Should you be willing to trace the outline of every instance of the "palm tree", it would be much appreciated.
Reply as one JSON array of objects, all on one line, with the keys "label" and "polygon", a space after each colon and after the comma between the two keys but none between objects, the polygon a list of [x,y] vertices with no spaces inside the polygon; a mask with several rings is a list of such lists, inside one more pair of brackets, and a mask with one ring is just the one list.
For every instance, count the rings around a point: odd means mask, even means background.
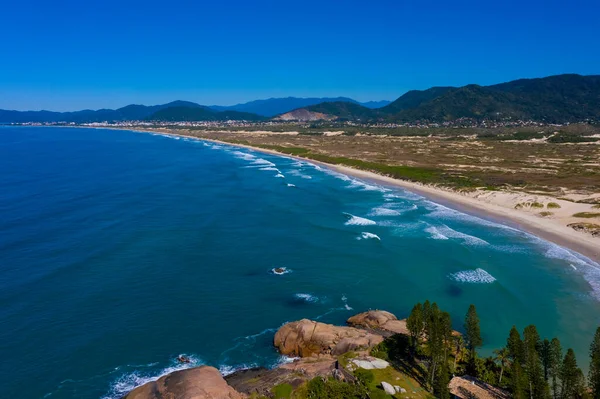
[{"label": "palm tree", "polygon": [[465,349],[465,343],[464,339],[462,335],[457,335],[455,338],[456,349],[454,361],[454,365],[453,370],[456,371],[456,365],[459,355],[461,355],[461,361],[463,356],[462,356]]},{"label": "palm tree", "polygon": [[494,361],[500,364],[501,367],[501,371],[499,379],[499,384],[501,384],[504,369],[507,365],[509,358],[509,352],[507,348],[504,348],[495,350],[494,351],[495,356]]}]

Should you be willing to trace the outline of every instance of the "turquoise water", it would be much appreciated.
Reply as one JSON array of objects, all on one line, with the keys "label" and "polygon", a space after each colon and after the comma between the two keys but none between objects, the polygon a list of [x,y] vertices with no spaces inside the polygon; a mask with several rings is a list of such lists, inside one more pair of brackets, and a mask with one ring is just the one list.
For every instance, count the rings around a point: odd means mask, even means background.
[{"label": "turquoise water", "polygon": [[[450,312],[458,330],[470,302],[476,304],[481,320],[486,353],[504,344],[510,327],[535,323],[543,336],[560,336],[564,347],[574,346],[583,365],[591,337],[600,320],[598,266],[576,254],[512,228],[455,211],[411,193],[358,180],[297,160],[203,142],[134,132],[67,128],[0,128],[0,382],[4,397],[41,398],[116,398],[137,385],[177,368],[176,355],[188,354],[196,364],[211,364],[226,372],[253,365],[272,366],[284,360],[271,348],[272,335],[281,324],[304,317],[339,324],[351,315],[372,308],[386,309],[404,318],[415,302],[431,299]],[[275,267],[286,267],[290,273],[277,276],[270,271]]]}]

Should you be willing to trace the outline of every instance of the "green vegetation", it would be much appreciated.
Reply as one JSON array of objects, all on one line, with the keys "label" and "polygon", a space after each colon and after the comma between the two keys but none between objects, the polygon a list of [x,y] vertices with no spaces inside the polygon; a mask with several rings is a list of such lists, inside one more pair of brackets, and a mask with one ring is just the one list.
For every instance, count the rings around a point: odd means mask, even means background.
[{"label": "green vegetation", "polygon": [[600,217],[600,213],[594,212],[580,212],[572,215],[573,217],[584,218],[593,218]]},{"label": "green vegetation", "polygon": [[540,212],[538,215],[542,217],[546,217],[554,215],[554,213],[549,211],[542,211],[544,212]]},{"label": "green vegetation", "polygon": [[466,347],[471,351],[471,357],[474,362],[477,356],[476,349],[482,345],[483,341],[481,337],[479,317],[478,317],[475,306],[471,304],[466,315],[464,324],[465,334]]},{"label": "green vegetation", "polygon": [[367,390],[365,386],[361,384],[351,384],[335,380],[336,379],[324,379],[321,377],[316,377],[308,382],[307,387],[307,398],[324,399],[338,399],[342,398],[347,399],[362,399],[367,397]]},{"label": "green vegetation", "polygon": [[536,208],[540,209],[545,207],[544,206],[542,203],[536,202],[535,201],[530,204],[531,209],[532,208]]},{"label": "green vegetation", "polygon": [[592,206],[592,209],[600,209],[600,204],[596,204]]},{"label": "green vegetation", "polygon": [[599,140],[599,139],[576,134],[563,132],[559,132],[548,139],[548,142],[553,143],[576,143],[591,142],[595,142]]},{"label": "green vegetation", "polygon": [[284,383],[285,384],[280,384],[274,387],[272,390],[273,395],[274,399],[289,399],[291,396],[293,389],[293,388],[290,384]]},{"label": "green vegetation", "polygon": [[560,209],[561,207],[558,203],[554,202],[550,202],[545,206],[549,209]]},{"label": "green vegetation", "polygon": [[588,376],[589,382],[589,386],[592,392],[592,397],[596,399],[600,398],[600,327],[598,327],[595,334],[594,338],[590,347],[590,367]]}]

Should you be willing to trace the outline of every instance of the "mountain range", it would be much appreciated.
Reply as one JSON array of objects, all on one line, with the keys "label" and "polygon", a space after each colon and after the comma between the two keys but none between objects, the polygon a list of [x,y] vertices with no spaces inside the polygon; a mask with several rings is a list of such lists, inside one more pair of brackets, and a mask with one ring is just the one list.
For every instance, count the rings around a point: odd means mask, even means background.
[{"label": "mountain range", "polygon": [[204,106],[190,101],[174,101],[166,104],[150,106],[140,105],[130,105],[116,109],[85,110],[69,112],[0,110],[0,123],[57,122],[89,123],[94,122],[140,120],[173,121],[207,121],[240,120],[258,121],[299,108],[321,103],[338,101],[359,104],[369,109],[374,107],[388,105],[390,101],[375,101],[360,103],[352,99],[344,97],[332,98],[302,98],[288,97],[252,101],[247,103],[230,106]]},{"label": "mountain range", "polygon": [[0,123],[49,122],[72,122],[76,123],[93,122],[141,120],[158,121],[211,121],[238,120],[257,121],[270,119],[310,121],[315,120],[349,120],[365,122],[409,122],[418,121],[441,122],[465,118],[480,120],[492,119],[507,120],[532,120],[550,123],[577,122],[587,120],[600,121],[600,75],[588,75],[565,74],[542,78],[517,80],[489,86],[482,86],[473,84],[460,87],[435,87],[425,90],[411,90],[390,103],[386,101],[361,103],[346,97],[330,98],[297,98],[293,97],[258,100],[232,106],[205,106],[185,101],[177,101],[155,106],[129,105],[115,110],[107,109],[68,112],[0,110]]},{"label": "mountain range", "polygon": [[552,123],[577,122],[587,120],[600,120],[600,75],[583,76],[574,74],[565,74],[542,78],[517,80],[495,85],[483,86],[473,84],[461,87],[435,87],[421,91],[414,90],[406,93],[388,105],[377,109],[369,109],[356,104],[350,105],[345,102],[324,103],[304,108],[307,112],[315,112],[350,120],[400,122],[426,121],[437,122],[451,121],[461,118],[470,118],[478,120],[492,119],[529,120]]},{"label": "mountain range", "polygon": [[345,102],[358,104],[370,109],[379,108],[387,105],[391,103],[390,101],[379,101],[359,102],[347,97],[327,98],[307,98],[287,97],[285,98],[273,98],[261,100],[257,100],[231,106],[210,106],[210,108],[219,111],[224,111],[228,110],[253,113],[263,116],[271,117],[285,113],[289,111],[314,105],[326,102]]}]

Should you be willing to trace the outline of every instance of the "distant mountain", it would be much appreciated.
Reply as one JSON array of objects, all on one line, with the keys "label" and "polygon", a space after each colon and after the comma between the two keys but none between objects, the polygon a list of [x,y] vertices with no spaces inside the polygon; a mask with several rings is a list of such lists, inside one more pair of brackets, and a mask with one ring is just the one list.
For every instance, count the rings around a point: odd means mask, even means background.
[{"label": "distant mountain", "polygon": [[145,119],[156,112],[163,109],[173,107],[208,108],[195,103],[184,101],[174,101],[166,104],[152,106],[136,105],[130,105],[114,110],[109,109],[91,110],[86,110],[71,112],[29,111],[22,111],[0,110],[0,123],[52,122],[66,122],[85,123],[111,121],[140,120]]},{"label": "distant mountain", "polygon": [[289,112],[293,110],[310,106],[326,102],[348,102],[362,105],[369,108],[377,108],[382,107],[390,103],[389,101],[373,101],[362,103],[346,97],[328,98],[304,98],[288,97],[286,98],[273,98],[262,100],[257,100],[241,104],[230,106],[210,106],[210,108],[218,111],[231,110],[254,113],[260,115],[271,117]]},{"label": "distant mountain", "polygon": [[152,121],[159,121],[163,122],[174,121],[215,121],[236,120],[257,121],[267,119],[259,115],[251,113],[234,111],[216,111],[207,107],[176,106],[161,109],[144,119]]},{"label": "distant mountain", "polygon": [[490,86],[469,85],[461,87],[436,87],[421,91],[409,91],[388,105],[377,109],[369,109],[350,102],[334,102],[305,107],[308,111],[322,113],[329,119],[334,118],[367,121],[398,122],[426,121],[439,122],[455,120],[459,118],[517,120],[532,120],[551,123],[577,122],[589,119],[600,120],[600,75],[583,76],[572,74],[566,74],[534,79],[523,79]]}]

